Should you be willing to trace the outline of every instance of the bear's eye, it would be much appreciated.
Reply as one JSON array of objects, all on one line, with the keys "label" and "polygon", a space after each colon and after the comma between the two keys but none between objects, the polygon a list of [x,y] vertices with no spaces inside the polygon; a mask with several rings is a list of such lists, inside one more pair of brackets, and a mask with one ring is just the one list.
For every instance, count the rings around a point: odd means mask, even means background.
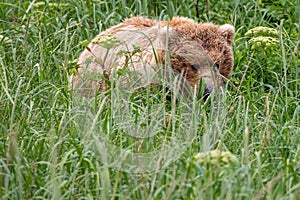
[{"label": "bear's eye", "polygon": [[215,70],[219,70],[220,68],[218,63],[214,63],[213,67]]},{"label": "bear's eye", "polygon": [[191,67],[194,71],[199,71],[200,69],[200,65],[198,64],[192,64]]}]

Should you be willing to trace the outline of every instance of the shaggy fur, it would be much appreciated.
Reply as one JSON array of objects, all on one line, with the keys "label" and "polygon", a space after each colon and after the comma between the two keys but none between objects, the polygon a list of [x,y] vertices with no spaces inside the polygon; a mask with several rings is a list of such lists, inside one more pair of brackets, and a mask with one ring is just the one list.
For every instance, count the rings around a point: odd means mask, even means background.
[{"label": "shaggy fur", "polygon": [[[70,82],[74,88],[81,88],[83,94],[94,94],[98,89],[103,90],[103,82],[95,77],[91,78],[85,74],[104,74],[108,72],[109,79],[111,77],[109,72],[127,67],[131,71],[139,72],[138,78],[128,82],[143,83],[150,78],[152,83],[157,83],[158,70],[164,67],[167,63],[171,64],[174,74],[180,74],[185,77],[191,87],[196,87],[199,83],[201,78],[203,78],[209,89],[219,87],[224,79],[220,78],[219,74],[228,79],[233,68],[232,44],[234,33],[234,27],[228,24],[220,26],[209,23],[197,23],[191,19],[180,17],[175,17],[169,21],[158,21],[142,17],[134,17],[125,20],[123,23],[112,27],[101,33],[94,39],[104,38],[108,36],[112,36],[118,40],[117,45],[110,47],[109,51],[99,43],[92,42],[83,52],[79,58],[79,62],[78,76],[74,77],[70,77]],[[123,51],[129,52],[131,55],[119,54]],[[135,50],[138,45],[138,51]]]}]

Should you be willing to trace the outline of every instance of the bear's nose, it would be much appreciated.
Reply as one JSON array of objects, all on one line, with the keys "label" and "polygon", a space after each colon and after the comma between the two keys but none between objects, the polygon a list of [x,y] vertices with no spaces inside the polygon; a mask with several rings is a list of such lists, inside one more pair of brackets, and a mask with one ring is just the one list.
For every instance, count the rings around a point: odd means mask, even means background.
[{"label": "bear's nose", "polygon": [[206,87],[204,91],[203,97],[204,101],[206,101],[211,93],[212,92],[212,88]]}]

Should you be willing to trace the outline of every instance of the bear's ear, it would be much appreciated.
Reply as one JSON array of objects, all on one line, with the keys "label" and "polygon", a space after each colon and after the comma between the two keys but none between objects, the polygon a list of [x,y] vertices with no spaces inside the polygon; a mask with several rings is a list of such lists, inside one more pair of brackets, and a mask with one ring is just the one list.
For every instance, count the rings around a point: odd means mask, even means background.
[{"label": "bear's ear", "polygon": [[229,45],[232,45],[233,39],[235,33],[235,29],[234,26],[233,26],[229,24],[223,24],[225,25],[221,25],[219,28],[219,30],[224,38],[225,38]]}]

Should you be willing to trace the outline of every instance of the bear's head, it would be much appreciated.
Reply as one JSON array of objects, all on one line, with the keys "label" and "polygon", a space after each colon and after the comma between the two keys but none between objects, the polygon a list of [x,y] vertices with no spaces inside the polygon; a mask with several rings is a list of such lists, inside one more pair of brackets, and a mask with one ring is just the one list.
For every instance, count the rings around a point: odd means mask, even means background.
[{"label": "bear's head", "polygon": [[196,41],[202,47],[203,47],[208,54],[212,59],[215,64],[215,66],[219,68],[220,73],[225,79],[230,77],[233,67],[234,60],[233,59],[232,45],[235,32],[234,26],[227,24],[221,26],[210,23],[198,23],[190,19],[182,17],[174,17],[170,22],[166,22],[162,23],[163,27],[167,25],[173,28],[177,31],[184,34],[189,36]]},{"label": "bear's head", "polygon": [[222,79],[220,75],[219,69],[217,63],[216,65],[209,54],[193,39],[188,35],[181,33],[177,31],[172,27],[164,27],[162,28],[151,28],[160,33],[155,37],[157,37],[161,48],[167,47],[168,54],[166,55],[166,50],[158,51],[159,58],[163,58],[159,61],[165,65],[169,64],[169,68],[170,67],[173,74],[177,76],[179,75],[183,78],[181,84],[184,86],[183,82],[188,82],[192,89],[199,89],[200,85],[200,80],[202,79],[206,85],[204,93],[205,97],[214,89],[220,87],[222,83]]}]

